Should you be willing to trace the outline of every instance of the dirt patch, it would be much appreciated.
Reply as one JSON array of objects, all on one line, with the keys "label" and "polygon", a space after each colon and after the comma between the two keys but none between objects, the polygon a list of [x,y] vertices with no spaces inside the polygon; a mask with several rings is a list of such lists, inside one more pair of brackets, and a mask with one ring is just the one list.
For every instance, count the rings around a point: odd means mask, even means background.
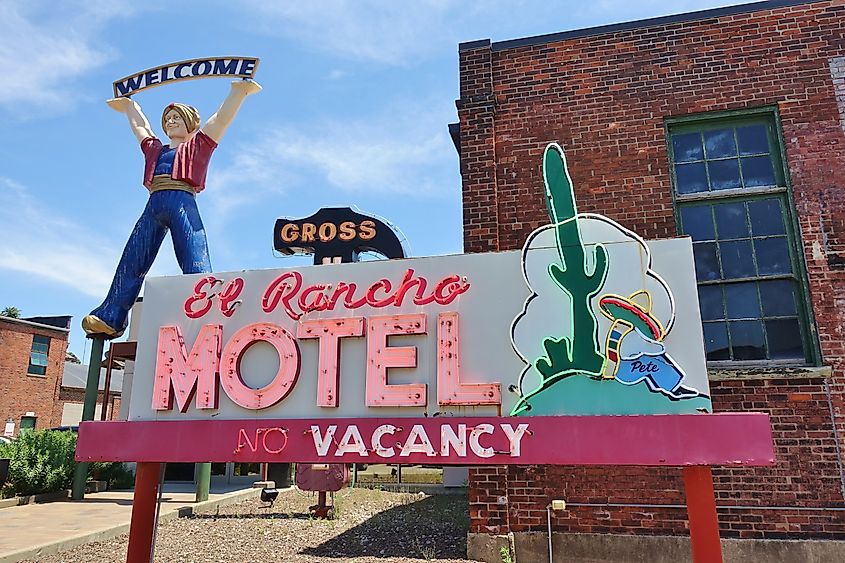
[{"label": "dirt patch", "polygon": [[[272,508],[267,508],[257,499],[221,508],[217,513],[201,514],[164,523],[158,530],[155,562],[250,562],[279,561],[305,563],[332,561],[355,563],[392,563],[426,561],[466,563],[466,538],[468,527],[467,498],[463,495],[433,495],[390,492],[357,488],[342,491],[335,496],[335,519],[321,520],[309,517],[308,507],[316,503],[316,495],[293,490],[282,492]],[[39,558],[39,563],[67,563],[84,561],[125,562],[128,536],[124,535],[108,541],[93,543],[60,553]]]}]

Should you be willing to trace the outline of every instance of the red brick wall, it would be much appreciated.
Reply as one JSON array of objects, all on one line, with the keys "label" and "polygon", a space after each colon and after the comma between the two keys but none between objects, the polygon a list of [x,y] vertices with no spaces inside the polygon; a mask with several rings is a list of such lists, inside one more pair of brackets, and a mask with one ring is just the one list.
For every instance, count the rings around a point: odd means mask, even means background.
[{"label": "red brick wall", "polygon": [[[711,383],[714,407],[718,411],[753,410],[770,413],[778,464],[770,468],[738,469],[714,468],[714,482],[721,529],[723,537],[760,538],[811,537],[840,539],[845,536],[845,512],[825,510],[829,508],[845,508],[841,492],[835,444],[823,378],[785,379],[719,381]],[[470,503],[471,531],[497,533],[544,530],[546,526],[546,507],[551,499],[566,499],[569,510],[554,514],[553,525],[559,532],[630,533],[659,535],[687,533],[685,500],[681,470],[674,468],[641,468],[553,466],[478,467],[470,471]],[[607,504],[650,505],[646,506],[606,506]],[[730,507],[769,507],[764,509]]]},{"label": "red brick wall", "polygon": [[[68,333],[61,331],[38,327],[6,320],[0,317],[0,381],[2,388],[0,395],[0,423],[4,424],[7,419],[12,418],[15,422],[16,434],[19,429],[20,419],[27,411],[35,412],[37,417],[36,428],[48,428],[59,424],[61,416],[56,419],[54,411],[54,401],[61,378],[67,345]],[[33,335],[42,335],[50,338],[46,376],[27,375]]]},{"label": "red brick wall", "polygon": [[[837,0],[675,23],[510,48],[474,43],[461,46],[459,116],[466,252],[518,249],[532,230],[547,223],[540,163],[545,144],[556,140],[565,148],[580,212],[601,212],[649,239],[676,235],[664,119],[708,112],[773,106],[779,113],[823,363],[833,369],[830,378],[787,378],[775,371],[749,382],[730,375],[710,383],[716,410],[757,410],[771,412],[778,459],[775,468],[714,471],[719,505],[805,508],[810,510],[720,509],[723,533],[741,537],[845,537],[845,513],[826,509],[844,507],[840,452],[845,448],[845,339],[845,269],[842,243],[845,215],[845,1]],[[517,467],[475,469],[470,473],[472,531],[545,530],[545,506],[551,498],[564,498],[572,503],[615,504],[684,504],[680,470],[595,467]],[[685,533],[685,509],[576,506],[555,518],[555,528],[563,531]]]}]

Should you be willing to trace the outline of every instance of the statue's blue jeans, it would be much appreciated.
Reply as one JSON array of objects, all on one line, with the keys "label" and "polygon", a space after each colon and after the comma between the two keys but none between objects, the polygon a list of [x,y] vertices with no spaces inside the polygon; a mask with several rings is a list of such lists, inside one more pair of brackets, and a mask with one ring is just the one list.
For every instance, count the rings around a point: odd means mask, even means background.
[{"label": "statue's blue jeans", "polygon": [[151,267],[166,234],[170,230],[177,260],[184,274],[212,272],[206,236],[201,218],[193,194],[178,190],[163,190],[152,193],[142,214],[129,237],[107,296],[102,304],[91,313],[119,332],[125,331],[129,311],[140,293],[144,278]]}]

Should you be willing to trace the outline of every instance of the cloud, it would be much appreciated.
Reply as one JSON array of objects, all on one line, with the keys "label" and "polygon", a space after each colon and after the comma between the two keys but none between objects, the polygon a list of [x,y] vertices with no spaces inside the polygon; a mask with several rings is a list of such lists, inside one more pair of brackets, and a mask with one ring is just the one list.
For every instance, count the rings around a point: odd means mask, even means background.
[{"label": "cloud", "polygon": [[328,80],[339,80],[345,78],[350,75],[349,71],[338,69],[332,69],[325,78]]},{"label": "cloud", "polygon": [[110,283],[118,256],[118,249],[106,246],[102,237],[69,220],[54,210],[48,209],[44,202],[35,199],[24,186],[8,178],[0,177],[0,222],[3,226],[3,242],[0,246],[0,268],[32,275],[72,288],[83,294],[99,298],[105,295]]},{"label": "cloud", "polygon": [[457,157],[448,134],[447,123],[454,118],[449,103],[440,108],[402,103],[380,114],[367,119],[325,120],[320,123],[291,127],[267,125],[267,135],[236,148],[236,155],[220,170],[209,175],[207,194],[209,203],[217,220],[230,214],[234,209],[257,202],[269,195],[309,189],[316,185],[342,192],[347,200],[348,194],[361,193],[430,198],[443,197],[457,189],[454,177],[442,176],[443,161],[454,160],[457,174]]},{"label": "cloud", "polygon": [[97,35],[108,22],[117,17],[129,15],[132,11],[132,4],[126,1],[107,2],[103,0],[94,0],[85,2],[0,2],[0,59],[3,63],[3,71],[0,75],[0,105],[9,109],[32,108],[48,108],[52,112],[60,112],[73,105],[76,97],[68,84],[108,62],[113,56],[112,50],[97,39]]},{"label": "cloud", "polygon": [[425,58],[436,51],[453,53],[457,42],[486,38],[497,41],[692,11],[733,4],[734,0],[685,0],[669,5],[662,1],[597,0],[593,2],[570,2],[565,6],[549,2],[533,2],[529,0],[490,0],[470,3],[453,0],[420,0],[416,2],[397,2],[393,0],[326,0],[319,2],[267,2],[263,0],[241,0],[247,11],[255,15],[251,28],[269,34],[293,39],[313,50],[325,52],[337,58],[388,65],[407,65]]},{"label": "cloud", "polygon": [[415,2],[397,2],[390,0],[327,0],[319,2],[266,2],[262,0],[244,0],[250,10],[256,12],[256,21],[261,22],[259,29],[271,34],[281,34],[305,44],[316,50],[324,51],[341,58],[391,64],[400,64],[430,51],[431,44],[447,37],[452,38],[453,29],[444,25],[451,8],[459,3],[449,0],[419,0]]},{"label": "cloud", "polygon": [[570,16],[577,20],[577,25],[568,29],[614,24],[687,13],[717,8],[725,6],[748,3],[734,0],[683,0],[676,2],[668,3],[663,0],[640,0],[636,3],[625,0],[595,0],[587,3],[580,3]]}]

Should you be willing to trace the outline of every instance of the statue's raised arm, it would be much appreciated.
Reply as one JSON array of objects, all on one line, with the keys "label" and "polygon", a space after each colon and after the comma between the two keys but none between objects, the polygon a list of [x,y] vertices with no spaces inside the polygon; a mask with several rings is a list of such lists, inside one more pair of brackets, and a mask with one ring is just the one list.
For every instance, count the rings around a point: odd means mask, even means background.
[{"label": "statue's raised arm", "polygon": [[202,129],[202,131],[218,144],[236,115],[245,98],[250,95],[258,92],[263,88],[257,83],[250,80],[239,80],[231,83],[230,92],[218,110],[209,119]]},{"label": "statue's raised arm", "polygon": [[149,122],[140,107],[136,102],[127,97],[119,97],[107,100],[107,105],[114,110],[119,112],[125,114],[129,121],[131,130],[140,143],[147,138],[154,136]]}]

